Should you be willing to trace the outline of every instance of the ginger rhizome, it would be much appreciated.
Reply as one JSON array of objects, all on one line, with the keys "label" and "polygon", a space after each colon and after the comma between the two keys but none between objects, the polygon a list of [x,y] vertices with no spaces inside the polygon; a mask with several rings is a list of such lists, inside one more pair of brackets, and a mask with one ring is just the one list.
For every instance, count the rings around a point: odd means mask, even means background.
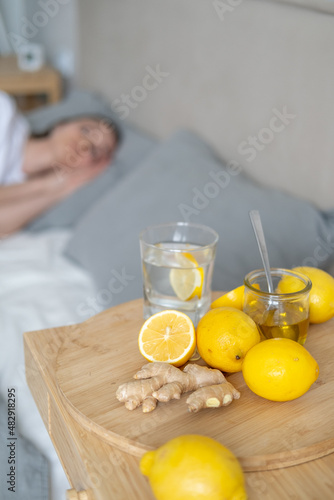
[{"label": "ginger rhizome", "polygon": [[203,408],[227,406],[235,399],[240,399],[240,393],[225,378],[223,374],[219,370],[206,367],[195,364],[188,364],[183,371],[167,363],[155,362],[144,365],[134,376],[136,380],[121,385],[116,392],[116,397],[120,402],[124,402],[127,409],[132,410],[142,405],[144,414],[154,410],[158,401],[163,402],[167,402],[173,399],[180,399],[182,393],[194,391],[186,401],[189,411],[196,412]]}]

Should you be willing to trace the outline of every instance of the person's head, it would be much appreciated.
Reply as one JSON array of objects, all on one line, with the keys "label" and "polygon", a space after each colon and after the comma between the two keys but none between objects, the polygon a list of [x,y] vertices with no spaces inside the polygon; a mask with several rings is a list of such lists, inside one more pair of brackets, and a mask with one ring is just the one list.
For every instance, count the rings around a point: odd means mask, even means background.
[{"label": "person's head", "polygon": [[50,131],[49,136],[50,143],[54,153],[55,161],[70,168],[96,167],[100,169],[107,165],[111,160],[120,138],[117,128],[109,121],[103,118],[86,116],[73,119],[59,123]]}]

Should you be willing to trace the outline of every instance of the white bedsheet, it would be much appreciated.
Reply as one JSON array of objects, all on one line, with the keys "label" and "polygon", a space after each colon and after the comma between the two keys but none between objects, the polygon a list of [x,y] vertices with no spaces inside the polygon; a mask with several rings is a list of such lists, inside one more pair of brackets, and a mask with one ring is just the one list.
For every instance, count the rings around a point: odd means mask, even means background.
[{"label": "white bedsheet", "polygon": [[48,231],[40,234],[20,233],[0,242],[0,394],[6,399],[8,387],[16,387],[18,405],[16,417],[19,432],[33,443],[48,458],[51,475],[51,500],[60,500],[65,498],[65,492],[69,485],[47,432],[31,395],[25,379],[25,372],[23,346],[23,332],[80,322],[87,318],[80,317],[78,305],[96,293],[93,283],[87,274],[60,254],[70,235],[68,231]]}]

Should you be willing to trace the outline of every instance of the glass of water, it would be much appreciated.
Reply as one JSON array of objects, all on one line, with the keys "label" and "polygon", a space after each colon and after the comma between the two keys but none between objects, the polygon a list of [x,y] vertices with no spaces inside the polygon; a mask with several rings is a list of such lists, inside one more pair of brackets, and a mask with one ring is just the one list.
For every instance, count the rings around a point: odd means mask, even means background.
[{"label": "glass of water", "polygon": [[144,305],[144,318],[146,319],[153,314],[166,309],[175,309],[186,313],[196,325],[201,317],[209,310],[211,302],[211,285],[218,234],[212,229],[203,225],[181,222],[177,222],[148,227],[140,233],[140,246],[142,262]]}]

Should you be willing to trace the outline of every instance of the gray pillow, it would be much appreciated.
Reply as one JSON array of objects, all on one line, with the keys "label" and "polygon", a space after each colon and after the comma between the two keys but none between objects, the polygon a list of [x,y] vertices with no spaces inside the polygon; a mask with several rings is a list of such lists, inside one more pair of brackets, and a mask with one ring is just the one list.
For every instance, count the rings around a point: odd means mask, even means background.
[{"label": "gray pillow", "polygon": [[140,231],[148,225],[180,220],[185,220],[209,225],[220,234],[213,277],[213,290],[227,290],[242,284],[245,274],[254,269],[262,267],[257,246],[249,220],[248,211],[255,208],[259,209],[262,217],[272,266],[289,268],[296,265],[324,265],[329,263],[333,253],[317,250],[321,243],[324,247],[329,238],[334,242],[334,211],[327,214],[320,213],[309,203],[274,189],[263,188],[244,175],[235,165],[224,165],[207,144],[189,131],[180,131],[158,147],[144,160],[139,167],[123,180],[81,219],[66,250],[66,254],[91,272],[99,289],[97,295],[85,304],[80,304],[80,312],[84,315],[91,315],[99,310],[142,296],[142,282],[138,238]]},{"label": "gray pillow", "polygon": [[82,91],[73,91],[65,100],[54,105],[41,108],[26,115],[33,133],[40,134],[47,131],[60,121],[68,118],[85,115],[96,115],[112,119],[120,130],[122,141],[111,164],[103,174],[39,217],[29,224],[26,229],[30,231],[37,231],[55,227],[73,227],[88,209],[108,191],[114,187],[120,179],[127,175],[148,153],[155,144],[155,140],[132,126],[121,121],[112,110],[109,104],[96,94]]}]

